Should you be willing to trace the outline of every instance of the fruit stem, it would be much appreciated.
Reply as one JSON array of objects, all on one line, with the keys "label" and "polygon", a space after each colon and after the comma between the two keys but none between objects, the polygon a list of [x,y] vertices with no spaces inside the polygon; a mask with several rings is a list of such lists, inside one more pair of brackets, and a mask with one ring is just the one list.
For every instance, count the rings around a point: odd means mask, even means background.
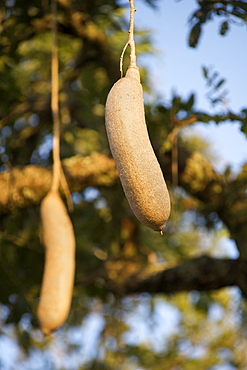
[{"label": "fruit stem", "polygon": [[60,133],[59,110],[59,96],[59,89],[58,76],[59,72],[57,42],[57,23],[56,19],[57,15],[57,5],[56,0],[53,0],[51,5],[52,7],[52,48],[51,71],[51,106],[53,121],[53,173],[51,190],[57,191],[59,187],[61,167],[60,154]]},{"label": "fruit stem", "polygon": [[135,50],[134,31],[134,14],[136,11],[135,7],[134,6],[134,0],[129,0],[130,6],[130,24],[128,33],[129,35],[128,40],[123,49],[120,59],[120,67],[121,79],[123,76],[123,59],[125,51],[128,45],[130,46],[130,67],[136,67],[136,55]]},{"label": "fruit stem", "polygon": [[73,209],[73,205],[69,188],[65,175],[62,168],[60,156],[60,128],[59,105],[59,63],[58,56],[57,25],[57,0],[52,0],[51,6],[52,16],[52,45],[51,68],[51,107],[53,122],[53,172],[51,188],[52,191],[58,191],[60,182],[66,197],[68,206],[70,211],[74,210]]}]

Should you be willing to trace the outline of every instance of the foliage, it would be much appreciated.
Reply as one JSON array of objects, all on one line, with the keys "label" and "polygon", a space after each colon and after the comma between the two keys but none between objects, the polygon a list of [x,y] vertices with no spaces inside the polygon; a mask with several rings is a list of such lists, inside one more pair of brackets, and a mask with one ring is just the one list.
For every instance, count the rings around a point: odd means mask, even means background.
[{"label": "foliage", "polygon": [[202,26],[216,17],[220,17],[221,23],[219,32],[222,36],[226,35],[229,30],[231,26],[236,24],[245,25],[247,18],[247,6],[246,1],[225,1],[205,0],[197,1],[198,7],[195,12],[191,15],[190,19],[191,29],[189,37],[189,45],[192,47],[196,47],[200,38],[202,30]]},{"label": "foliage", "polygon": [[[205,66],[203,71],[209,89],[208,98],[223,110],[215,115],[195,109],[195,94],[183,98],[173,93],[169,102],[145,106],[150,137],[168,184],[172,200],[172,214],[163,237],[139,224],[129,208],[112,165],[104,124],[104,104],[110,88],[119,77],[119,57],[127,38],[126,3],[119,1],[84,0],[58,1],[60,84],[61,154],[76,210],[70,215],[75,229],[77,247],[75,288],[70,316],[65,325],[50,337],[44,339],[39,330],[36,315],[44,258],[39,211],[39,205],[50,184],[49,170],[51,166],[52,130],[50,103],[51,14],[48,1],[5,0],[0,6],[1,27],[0,32],[0,181],[1,185],[0,204],[1,224],[0,228],[1,332],[0,346],[12,353],[7,359],[3,350],[0,356],[0,368],[13,369],[8,363],[18,363],[21,369],[164,369],[222,369],[221,365],[229,365],[233,369],[247,368],[246,347],[246,301],[246,284],[233,288],[211,291],[200,291],[197,284],[185,288],[189,275],[197,272],[185,270],[182,281],[177,279],[177,291],[165,290],[170,281],[164,281],[159,291],[170,291],[166,294],[138,290],[138,281],[154,281],[161,271],[171,269],[201,255],[208,254],[217,259],[228,261],[226,253],[221,247],[222,238],[231,237],[239,251],[239,263],[247,260],[246,233],[247,210],[246,187],[246,164],[236,176],[227,168],[224,174],[217,174],[212,165],[210,147],[198,138],[188,138],[182,133],[196,122],[239,122],[241,130],[247,135],[247,109],[234,113],[222,102],[226,97],[223,88],[226,82],[219,74]],[[225,34],[230,23],[236,18],[246,22],[246,3],[239,1],[224,2],[200,1],[191,21],[190,46],[196,46],[202,26],[215,14],[223,19],[221,33]],[[137,29],[137,55],[152,52],[152,46],[147,33]],[[174,187],[171,167],[177,161],[178,186]],[[217,271],[218,285],[223,286],[227,277],[224,271]],[[140,67],[145,90],[150,89],[146,80],[146,71]],[[150,5],[158,7],[158,1],[147,0]],[[177,147],[179,157],[174,160],[174,151]],[[124,67],[128,66],[128,56],[126,52]],[[208,277],[214,278],[211,270]]]}]

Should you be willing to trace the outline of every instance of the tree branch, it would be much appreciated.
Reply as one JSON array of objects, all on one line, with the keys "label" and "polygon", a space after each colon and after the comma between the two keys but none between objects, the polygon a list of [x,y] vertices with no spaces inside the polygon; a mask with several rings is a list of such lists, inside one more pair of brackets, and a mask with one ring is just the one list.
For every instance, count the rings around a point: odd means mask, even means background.
[{"label": "tree branch", "polygon": [[[241,258],[247,259],[247,247],[246,243],[247,231],[246,225],[247,221],[247,200],[246,191],[247,179],[245,175],[245,168],[236,179],[228,178],[221,174],[216,173],[209,162],[199,152],[189,153],[179,147],[178,155],[179,186],[182,186],[192,197],[198,201],[198,206],[200,210],[206,217],[213,212],[218,214],[218,216],[223,221],[230,232],[230,236],[235,240],[240,253]],[[21,168],[16,167],[4,173],[0,173],[0,185],[2,190],[0,194],[0,214],[9,213],[16,209],[28,207],[34,204],[39,204],[42,199],[46,194],[51,184],[51,174],[50,170],[40,166],[29,165]],[[83,191],[86,187],[90,186],[107,187],[113,185],[118,179],[117,171],[113,159],[99,153],[95,153],[90,156],[85,157],[77,156],[71,157],[63,161],[64,168],[71,192]],[[171,153],[166,153],[165,157],[161,158],[161,166],[169,185],[171,178]]]},{"label": "tree branch", "polygon": [[[150,267],[141,268],[136,265],[131,267],[129,275],[125,263],[107,263],[107,285],[109,290],[121,295],[125,295],[146,292],[151,294],[162,293],[173,293],[185,291],[207,291],[227,287],[236,286],[240,288],[244,296],[247,297],[247,261],[227,259],[216,259],[205,255],[192,259],[188,260],[181,264],[172,268],[164,269],[163,265],[159,266],[153,266],[154,271],[150,271]],[[157,272],[157,271],[161,266],[162,270]]]},{"label": "tree branch", "polygon": [[[50,188],[52,175],[51,170],[41,166],[29,165],[28,166],[15,168],[0,174],[0,186],[1,190],[0,199],[0,215],[8,213],[20,208],[29,207],[36,204],[39,204]],[[68,180],[69,186],[72,192],[84,190],[88,186],[110,186],[115,182],[118,177],[114,161],[110,158],[102,154],[95,153],[90,156],[85,157],[77,156],[71,157],[62,161],[65,173]]]}]

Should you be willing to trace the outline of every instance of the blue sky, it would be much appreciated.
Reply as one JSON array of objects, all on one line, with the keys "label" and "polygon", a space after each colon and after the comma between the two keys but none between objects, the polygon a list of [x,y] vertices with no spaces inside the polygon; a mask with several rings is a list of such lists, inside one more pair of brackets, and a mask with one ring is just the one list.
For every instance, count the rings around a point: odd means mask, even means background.
[{"label": "blue sky", "polygon": [[[158,10],[154,10],[149,6],[145,5],[143,1],[136,0],[135,5],[136,10],[135,17],[135,28],[146,28],[152,31],[151,35],[154,45],[158,51],[154,56],[142,59],[141,62],[149,66],[149,77],[155,90],[164,101],[169,101],[172,91],[176,92],[186,98],[191,92],[195,92],[197,97],[196,104],[199,109],[208,111],[215,114],[218,108],[213,108],[206,97],[207,89],[205,80],[202,73],[202,66],[212,66],[226,81],[226,87],[229,91],[228,99],[231,109],[236,112],[247,105],[247,96],[246,92],[247,80],[246,68],[247,64],[247,54],[246,41],[247,35],[245,26],[232,25],[230,30],[226,36],[220,36],[218,30],[223,19],[216,18],[205,25],[197,49],[188,47],[188,38],[189,30],[188,19],[197,6],[195,0],[167,1],[158,1]],[[220,171],[226,163],[231,165],[234,170],[238,171],[241,165],[247,161],[247,141],[244,134],[240,133],[238,124],[227,123],[218,125],[212,123],[207,125],[196,124],[193,130],[211,142],[215,151],[223,160],[217,164]]]}]

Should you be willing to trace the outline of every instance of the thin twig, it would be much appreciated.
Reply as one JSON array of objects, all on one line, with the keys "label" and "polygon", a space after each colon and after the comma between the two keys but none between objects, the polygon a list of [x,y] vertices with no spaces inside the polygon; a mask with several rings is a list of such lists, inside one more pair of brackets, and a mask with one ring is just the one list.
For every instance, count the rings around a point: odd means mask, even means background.
[{"label": "thin twig", "polygon": [[124,54],[126,49],[129,44],[129,39],[128,41],[125,45],[122,52],[120,59],[120,69],[121,79],[123,76],[123,60]]},{"label": "thin twig", "polygon": [[177,188],[178,184],[178,138],[176,134],[173,139],[172,148],[172,183],[174,188]]},{"label": "thin twig", "polygon": [[178,185],[178,135],[181,129],[185,126],[191,125],[196,122],[198,121],[198,117],[196,115],[192,115],[192,116],[183,120],[176,120],[175,122],[175,126],[168,136],[168,141],[169,139],[172,145],[172,152],[171,150],[172,156],[172,164],[171,168],[172,174],[172,184],[175,189]]},{"label": "thin twig", "polygon": [[129,35],[128,40],[124,47],[120,57],[120,67],[121,79],[123,76],[123,60],[124,54],[126,50],[127,46],[130,46],[130,66],[132,67],[136,67],[136,55],[135,50],[134,31],[134,14],[136,11],[135,7],[134,6],[134,0],[129,0],[130,4],[130,24],[128,33]]}]

